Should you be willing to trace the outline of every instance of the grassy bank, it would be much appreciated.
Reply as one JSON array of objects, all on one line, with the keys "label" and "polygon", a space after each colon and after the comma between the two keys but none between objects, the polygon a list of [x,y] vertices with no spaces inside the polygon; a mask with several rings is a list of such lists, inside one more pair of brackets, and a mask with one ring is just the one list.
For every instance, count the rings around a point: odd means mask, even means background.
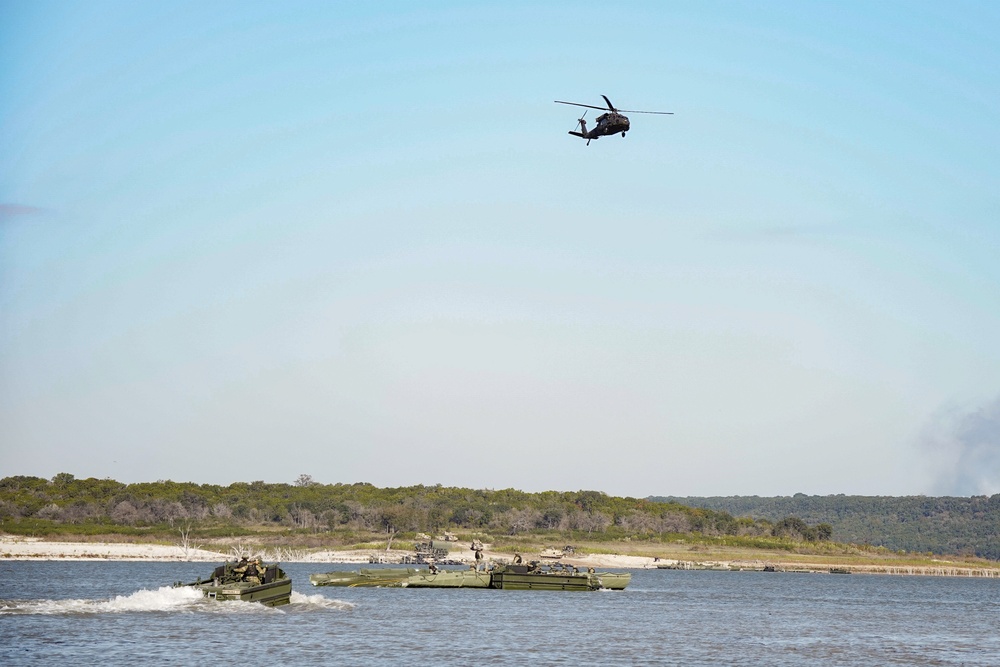
[{"label": "grassy bank", "polygon": [[[519,552],[529,557],[548,548],[572,545],[575,557],[604,554],[677,561],[696,567],[715,567],[721,564],[769,564],[784,569],[828,570],[834,568],[868,569],[872,571],[894,571],[907,568],[970,568],[1000,572],[1000,563],[968,556],[944,556],[919,553],[894,552],[881,547],[824,542],[808,542],[785,539],[681,534],[662,536],[655,539],[594,539],[585,535],[540,531],[516,536],[500,536],[483,533],[457,533],[458,542],[452,548],[459,551],[468,549],[470,540],[477,539],[487,544],[491,552],[502,556]],[[235,546],[248,545],[274,551],[310,552],[352,550],[385,551],[389,543],[385,533],[348,530],[321,532],[277,528],[272,526],[243,527],[227,526],[158,526],[138,528],[95,524],[60,524],[37,520],[0,523],[0,530],[7,534],[51,541],[181,545],[186,539],[188,544],[227,553]],[[400,533],[393,536],[391,547],[395,550],[410,550],[422,537],[416,533]]]}]

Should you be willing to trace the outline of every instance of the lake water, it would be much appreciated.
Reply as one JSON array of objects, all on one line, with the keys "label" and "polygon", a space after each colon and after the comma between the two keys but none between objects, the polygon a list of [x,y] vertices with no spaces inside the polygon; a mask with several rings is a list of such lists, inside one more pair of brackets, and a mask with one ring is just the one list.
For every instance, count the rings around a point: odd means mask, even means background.
[{"label": "lake water", "polygon": [[422,589],[315,588],[308,584],[309,573],[353,569],[357,566],[292,563],[282,566],[294,580],[292,604],[275,610],[251,603],[213,603],[188,590],[164,588],[164,584],[209,575],[212,563],[56,562],[0,561],[0,665],[282,665],[405,665],[412,667],[496,665],[705,665],[792,666],[953,665],[995,667],[1000,664],[1000,579],[986,579],[656,570],[636,570],[627,591],[566,592]]}]

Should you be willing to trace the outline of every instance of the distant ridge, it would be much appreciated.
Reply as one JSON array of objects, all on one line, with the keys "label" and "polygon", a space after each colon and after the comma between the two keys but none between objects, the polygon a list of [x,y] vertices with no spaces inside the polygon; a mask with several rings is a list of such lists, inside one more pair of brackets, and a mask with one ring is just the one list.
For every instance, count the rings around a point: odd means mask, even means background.
[{"label": "distant ridge", "polygon": [[826,523],[833,527],[833,540],[840,542],[881,546],[897,551],[926,552],[937,554],[969,554],[1000,561],[1000,495],[964,497],[892,496],[805,495],[800,493],[793,496],[764,497],[758,496],[698,497],[652,496],[646,499],[655,502],[671,502],[692,507],[724,512],[734,516],[777,521],[792,515],[810,524]]}]

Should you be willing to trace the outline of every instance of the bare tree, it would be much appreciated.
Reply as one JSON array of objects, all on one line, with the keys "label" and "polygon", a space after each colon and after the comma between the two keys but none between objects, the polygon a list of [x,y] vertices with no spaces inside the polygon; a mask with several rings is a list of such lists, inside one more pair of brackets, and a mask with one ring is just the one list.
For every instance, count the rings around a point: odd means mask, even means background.
[{"label": "bare tree", "polygon": [[291,520],[293,525],[299,527],[307,529],[315,529],[317,523],[314,513],[307,509],[300,507],[296,504],[293,504],[288,515]]},{"label": "bare tree", "polygon": [[134,525],[139,519],[140,512],[133,504],[127,501],[122,501],[115,506],[111,513],[111,518],[118,523],[122,523],[130,525]]},{"label": "bare tree", "polygon": [[211,511],[213,515],[221,519],[227,519],[231,518],[233,514],[232,511],[226,504],[219,502],[213,506]]},{"label": "bare tree", "polygon": [[230,546],[230,553],[235,561],[244,557],[249,558],[259,551],[254,545],[248,542],[239,541]]},{"label": "bare tree", "polygon": [[581,511],[573,513],[571,525],[575,530],[586,530],[590,536],[594,531],[601,532],[605,530],[612,522],[611,518],[605,514],[600,512],[593,512],[591,513]]},{"label": "bare tree", "polygon": [[534,529],[538,524],[542,516],[540,512],[532,508],[526,508],[519,510],[511,510],[506,513],[506,518],[509,523],[509,533],[512,535]]},{"label": "bare tree", "polygon": [[685,533],[690,531],[690,522],[686,516],[678,512],[668,512],[661,517],[660,524],[660,532],[675,533]]},{"label": "bare tree", "polygon": [[190,561],[190,549],[200,549],[202,545],[192,545],[190,539],[191,527],[190,523],[186,523],[184,527],[178,529],[181,539],[179,546],[183,549],[185,561]]},{"label": "bare tree", "polygon": [[36,512],[35,516],[41,519],[59,520],[63,518],[63,510],[56,503],[50,503]]}]

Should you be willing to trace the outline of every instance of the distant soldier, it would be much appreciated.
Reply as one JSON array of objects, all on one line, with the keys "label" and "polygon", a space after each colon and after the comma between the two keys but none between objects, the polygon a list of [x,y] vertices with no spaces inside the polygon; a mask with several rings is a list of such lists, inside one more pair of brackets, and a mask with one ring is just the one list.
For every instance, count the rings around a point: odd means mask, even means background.
[{"label": "distant soldier", "polygon": [[513,562],[515,564],[521,564],[522,562],[522,558],[520,554],[516,552],[515,551]]},{"label": "distant soldier", "polygon": [[483,557],[482,550],[478,548],[475,552],[475,559],[476,563],[475,567],[476,571],[480,571],[482,565]]}]

